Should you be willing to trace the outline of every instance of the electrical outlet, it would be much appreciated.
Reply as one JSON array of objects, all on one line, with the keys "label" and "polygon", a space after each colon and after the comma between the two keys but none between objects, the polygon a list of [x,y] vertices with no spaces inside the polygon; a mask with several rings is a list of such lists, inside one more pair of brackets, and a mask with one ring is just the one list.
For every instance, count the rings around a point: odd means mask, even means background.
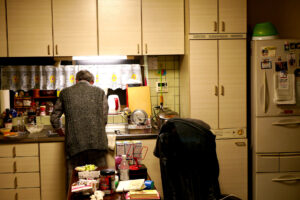
[{"label": "electrical outlet", "polygon": [[162,82],[162,83],[160,82],[156,82],[156,92],[166,92],[164,93],[168,92],[168,87],[167,82]]}]

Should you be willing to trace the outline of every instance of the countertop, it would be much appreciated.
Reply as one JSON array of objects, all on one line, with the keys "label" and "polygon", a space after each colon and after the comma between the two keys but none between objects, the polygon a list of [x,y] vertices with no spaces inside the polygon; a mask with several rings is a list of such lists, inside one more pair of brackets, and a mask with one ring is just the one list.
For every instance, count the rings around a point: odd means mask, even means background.
[{"label": "countertop", "polygon": [[[44,129],[44,130],[38,133],[30,134],[26,137],[24,138],[15,139],[17,138],[7,138],[2,135],[0,135],[0,144],[4,144],[23,143],[36,143],[55,142],[64,142],[65,138],[62,136],[53,135],[49,136],[48,131],[51,130],[52,132],[52,129]],[[131,140],[150,139],[156,139],[158,134],[158,131],[154,129],[155,130],[151,130],[151,132],[147,133],[142,133],[144,132],[138,133],[133,134],[131,133],[117,134],[116,136],[116,140]],[[109,134],[113,134],[111,133],[106,133]]]}]

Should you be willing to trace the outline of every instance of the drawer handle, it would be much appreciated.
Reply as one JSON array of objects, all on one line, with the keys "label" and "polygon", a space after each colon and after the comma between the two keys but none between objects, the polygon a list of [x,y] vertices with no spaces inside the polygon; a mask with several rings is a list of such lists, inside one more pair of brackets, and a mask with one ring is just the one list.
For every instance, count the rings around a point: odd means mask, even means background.
[{"label": "drawer handle", "polygon": [[17,171],[17,165],[16,161],[14,161],[13,168],[13,172],[16,173]]},{"label": "drawer handle", "polygon": [[50,45],[47,46],[48,51],[48,55],[50,55]]},{"label": "drawer handle", "polygon": [[246,146],[245,142],[236,142],[234,143],[238,146]]},{"label": "drawer handle", "polygon": [[222,21],[222,31],[225,32],[225,23],[226,22]]},{"label": "drawer handle", "polygon": [[57,56],[58,54],[58,45],[55,46],[56,54]]},{"label": "drawer handle", "polygon": [[13,151],[12,154],[13,152],[13,157],[16,157],[16,147],[14,145],[13,150]]},{"label": "drawer handle", "polygon": [[15,200],[18,200],[18,193],[16,193],[15,196]]},{"label": "drawer handle", "polygon": [[224,89],[224,86],[222,84],[221,89],[221,95],[224,96],[224,91],[225,93]]},{"label": "drawer handle", "polygon": [[218,86],[215,86],[215,96],[218,96]]},{"label": "drawer handle", "polygon": [[278,182],[293,181],[300,181],[300,177],[288,176],[290,177],[285,176],[281,176],[283,177],[280,177],[272,179],[273,182]]},{"label": "drawer handle", "polygon": [[214,32],[217,32],[217,23],[218,22],[214,21]]},{"label": "drawer handle", "polygon": [[140,52],[140,46],[141,45],[137,44],[137,51],[138,55]]},{"label": "drawer handle", "polygon": [[147,55],[148,51],[147,44],[145,44],[145,52]]},{"label": "drawer handle", "polygon": [[283,126],[300,125],[300,120],[293,120],[289,119],[287,120],[280,120],[276,122],[273,122],[272,125]]},{"label": "drawer handle", "polygon": [[18,185],[17,181],[17,177],[15,177],[14,181],[14,185],[16,189]]}]

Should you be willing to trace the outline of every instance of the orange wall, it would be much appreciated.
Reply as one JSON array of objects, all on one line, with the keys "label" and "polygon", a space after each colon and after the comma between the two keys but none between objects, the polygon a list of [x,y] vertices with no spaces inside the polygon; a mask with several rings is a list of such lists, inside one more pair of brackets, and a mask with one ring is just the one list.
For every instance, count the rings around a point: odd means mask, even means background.
[{"label": "orange wall", "polygon": [[280,38],[300,38],[300,0],[247,0],[248,26],[248,34],[252,35],[253,28],[257,23],[266,22],[272,22],[278,30]]}]

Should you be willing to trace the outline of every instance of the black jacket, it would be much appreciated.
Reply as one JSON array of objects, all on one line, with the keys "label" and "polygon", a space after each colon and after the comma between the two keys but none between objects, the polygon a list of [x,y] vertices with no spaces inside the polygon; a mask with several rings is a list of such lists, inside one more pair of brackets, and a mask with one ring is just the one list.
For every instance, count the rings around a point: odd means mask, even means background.
[{"label": "black jacket", "polygon": [[209,126],[200,120],[188,119],[174,118],[167,121],[162,127],[159,135],[157,139],[154,155],[160,159],[161,173],[164,196],[164,199],[169,200],[181,200],[185,199],[192,200],[214,200],[219,198],[220,194],[220,190],[218,181],[219,171],[219,167],[216,152],[216,148],[215,137],[210,130]]}]

